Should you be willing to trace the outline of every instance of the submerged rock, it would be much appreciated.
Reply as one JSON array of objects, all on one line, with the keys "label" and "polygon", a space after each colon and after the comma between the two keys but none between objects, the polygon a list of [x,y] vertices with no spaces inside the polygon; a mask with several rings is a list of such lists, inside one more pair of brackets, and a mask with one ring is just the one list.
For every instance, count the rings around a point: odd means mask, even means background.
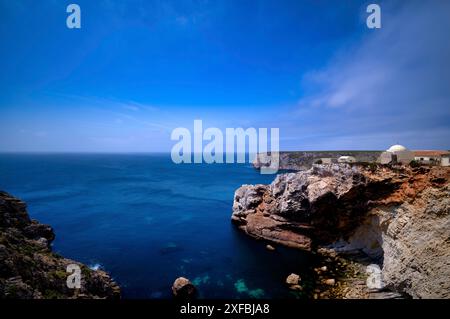
[{"label": "submerged rock", "polygon": [[[51,227],[30,219],[26,209],[26,204],[18,199],[13,197],[5,192],[0,192],[0,299],[7,298],[18,299],[65,298],[120,298],[120,287],[102,270],[93,271],[81,263],[64,258],[52,252],[50,245],[56,236]],[[67,277],[72,274],[66,271],[69,264],[77,265],[81,271],[81,286],[77,289],[72,289],[67,286]]]}]

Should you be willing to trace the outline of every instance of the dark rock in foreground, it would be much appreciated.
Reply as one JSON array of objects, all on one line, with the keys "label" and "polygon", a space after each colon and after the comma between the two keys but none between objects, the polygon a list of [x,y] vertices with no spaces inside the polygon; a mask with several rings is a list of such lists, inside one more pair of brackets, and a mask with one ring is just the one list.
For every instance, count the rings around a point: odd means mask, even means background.
[{"label": "dark rock in foreground", "polygon": [[[80,263],[59,256],[51,251],[50,243],[54,240],[55,236],[51,227],[30,219],[26,209],[25,203],[4,192],[0,192],[0,299],[8,298],[19,299],[64,298],[120,298],[120,289],[106,272],[99,270],[92,270]],[[77,289],[70,289],[67,285],[67,278],[71,273],[66,272],[68,264],[78,265],[81,271],[81,287]]]}]

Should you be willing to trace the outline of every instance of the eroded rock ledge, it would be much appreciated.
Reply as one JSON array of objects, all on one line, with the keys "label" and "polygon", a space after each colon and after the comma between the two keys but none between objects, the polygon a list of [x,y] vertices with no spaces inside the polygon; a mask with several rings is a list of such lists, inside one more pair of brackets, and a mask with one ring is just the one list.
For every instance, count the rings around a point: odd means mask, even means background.
[{"label": "eroded rock ledge", "polygon": [[306,171],[278,175],[270,185],[244,185],[235,192],[232,220],[241,230],[254,237],[296,248],[314,251],[325,248],[341,254],[363,253],[376,263],[382,266],[383,282],[392,290],[418,298],[450,298],[450,221],[450,169],[443,167],[421,167],[414,169],[407,167],[396,167],[392,168],[373,165],[367,166],[340,164],[330,165],[315,165]]},{"label": "eroded rock ledge", "polygon": [[[120,298],[120,289],[106,272],[99,270],[92,270],[78,262],[61,257],[51,251],[50,243],[54,240],[55,236],[51,227],[30,219],[24,202],[0,190],[0,299],[7,298],[21,299],[62,298]],[[70,264],[77,264],[82,270],[80,289],[69,289],[66,284],[67,276],[66,267]]]}]

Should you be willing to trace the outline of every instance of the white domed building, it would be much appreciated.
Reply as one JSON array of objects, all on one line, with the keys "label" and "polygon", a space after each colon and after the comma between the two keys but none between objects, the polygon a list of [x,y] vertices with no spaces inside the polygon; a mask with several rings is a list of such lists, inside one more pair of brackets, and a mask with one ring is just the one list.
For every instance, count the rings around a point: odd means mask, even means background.
[{"label": "white domed building", "polygon": [[379,162],[382,164],[397,163],[408,164],[412,161],[414,160],[414,153],[402,145],[396,144],[397,145],[393,145],[388,149],[380,155]]}]

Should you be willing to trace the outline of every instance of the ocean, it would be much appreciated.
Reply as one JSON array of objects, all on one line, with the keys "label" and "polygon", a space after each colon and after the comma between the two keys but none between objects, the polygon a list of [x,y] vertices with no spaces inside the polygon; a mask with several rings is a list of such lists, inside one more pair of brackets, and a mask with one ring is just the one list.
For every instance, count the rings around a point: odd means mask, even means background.
[{"label": "ocean", "polygon": [[0,154],[0,188],[25,201],[31,217],[52,226],[57,234],[52,249],[65,257],[80,261],[92,267],[107,270],[122,288],[123,298],[171,298],[171,285],[178,276],[188,277],[198,288],[199,298],[298,298],[302,296],[286,288],[285,279],[291,272],[303,273],[311,263],[310,256],[303,252],[280,247],[274,252],[266,250],[266,242],[254,240],[237,229],[230,222],[234,191],[243,184],[270,183],[276,175],[262,175],[248,164],[173,164],[168,154]]}]

